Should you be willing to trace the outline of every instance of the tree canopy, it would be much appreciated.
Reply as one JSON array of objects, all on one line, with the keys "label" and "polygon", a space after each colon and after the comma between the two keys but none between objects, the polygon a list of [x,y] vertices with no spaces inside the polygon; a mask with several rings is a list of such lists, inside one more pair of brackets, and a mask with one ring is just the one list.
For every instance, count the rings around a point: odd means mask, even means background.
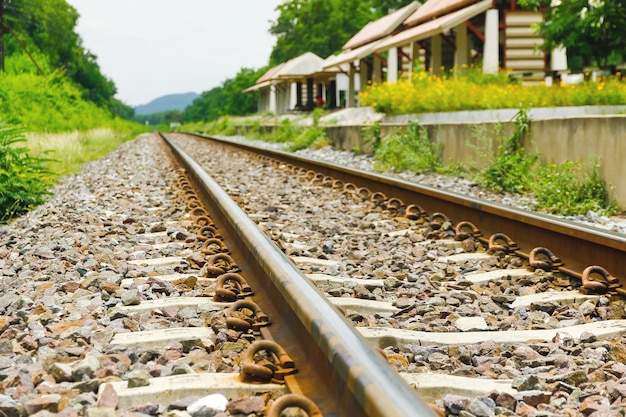
[{"label": "tree canopy", "polygon": [[39,57],[44,56],[48,67],[55,69],[61,69],[78,85],[83,89],[85,97],[99,105],[107,108],[114,114],[132,118],[132,109],[114,98],[116,88],[113,82],[102,74],[95,55],[85,49],[82,44],[82,40],[76,31],[76,27],[79,15],[75,8],[70,5],[64,0],[3,0],[5,25],[11,35],[5,35],[6,55],[22,54],[22,43],[30,53]]},{"label": "tree canopy", "polygon": [[545,46],[549,49],[559,46],[565,46],[568,50],[568,55],[581,56],[587,65],[597,65],[601,67],[622,62],[626,56],[626,1],[622,0],[519,0],[520,5],[528,8],[545,10],[545,18],[543,23],[539,25],[539,30],[545,39]]},{"label": "tree canopy", "polygon": [[278,6],[279,17],[273,22],[269,32],[276,36],[277,40],[270,57],[270,65],[276,65],[309,51],[325,58],[341,50],[342,46],[355,34],[369,22],[401,7],[412,2],[409,0],[289,0]]},{"label": "tree canopy", "polygon": [[216,119],[223,115],[244,115],[256,112],[257,108],[257,93],[243,94],[242,90],[255,84],[256,80],[267,70],[267,66],[258,70],[247,68],[242,68],[233,79],[228,79],[220,86],[204,92],[187,107],[183,113],[183,122],[202,121],[211,121]]}]

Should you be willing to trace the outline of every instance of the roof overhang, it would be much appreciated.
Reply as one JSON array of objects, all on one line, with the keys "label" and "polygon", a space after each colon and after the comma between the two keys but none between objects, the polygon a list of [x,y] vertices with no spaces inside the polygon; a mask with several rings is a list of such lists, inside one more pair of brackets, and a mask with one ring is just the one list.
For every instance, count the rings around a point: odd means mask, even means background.
[{"label": "roof overhang", "polygon": [[353,50],[389,35],[420,7],[420,2],[415,1],[398,10],[366,25],[343,46],[342,50]]},{"label": "roof overhang", "polygon": [[371,54],[376,51],[378,46],[385,39],[380,39],[382,40],[375,41],[352,50],[342,52],[338,55],[329,57],[324,64],[324,70],[328,69],[335,68],[344,64],[350,64],[355,61],[363,58]]},{"label": "roof overhang", "polygon": [[263,88],[268,87],[271,85],[271,81],[269,80],[259,83],[256,84],[250,87],[243,90],[242,92],[245,93],[255,91]]},{"label": "roof overhang", "polygon": [[414,27],[403,31],[381,42],[375,47],[375,51],[382,51],[432,37],[445,32],[467,21],[491,8],[493,3],[492,0],[482,0],[482,1],[457,11],[426,22]]},{"label": "roof overhang", "polygon": [[440,17],[478,2],[480,0],[428,0],[418,9],[408,17],[404,22],[405,25],[410,26],[415,26],[421,23],[423,23],[434,18]]}]

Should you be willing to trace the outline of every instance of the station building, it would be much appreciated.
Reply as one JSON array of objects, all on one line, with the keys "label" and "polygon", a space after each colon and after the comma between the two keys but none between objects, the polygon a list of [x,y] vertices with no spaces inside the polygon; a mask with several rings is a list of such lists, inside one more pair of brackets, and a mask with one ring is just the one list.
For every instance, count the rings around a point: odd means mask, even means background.
[{"label": "station building", "polygon": [[462,70],[470,65],[480,66],[485,73],[494,73],[504,68],[512,75],[532,82],[543,81],[546,75],[556,75],[567,70],[565,49],[557,49],[548,54],[542,49],[543,39],[536,33],[535,25],[543,20],[543,13],[524,10],[518,7],[515,0],[428,0],[422,4],[416,1],[365,26],[346,43],[339,54],[323,59],[310,52],[271,69],[258,80],[256,84],[245,91],[260,90],[259,113],[270,112],[276,115],[290,111],[307,110],[322,104],[328,109],[359,106],[358,93],[371,83],[394,82],[400,77],[409,77],[411,73],[420,70],[438,74],[451,69]]}]

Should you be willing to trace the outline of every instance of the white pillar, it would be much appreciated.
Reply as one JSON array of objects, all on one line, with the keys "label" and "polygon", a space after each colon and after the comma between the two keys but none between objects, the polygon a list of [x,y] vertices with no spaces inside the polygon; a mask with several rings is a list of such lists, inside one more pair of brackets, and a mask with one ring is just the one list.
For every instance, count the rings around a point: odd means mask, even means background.
[{"label": "white pillar", "polygon": [[464,22],[455,28],[456,36],[456,46],[454,60],[455,60],[454,64],[457,71],[465,72],[463,71],[469,63],[469,53],[470,55],[468,32],[467,26]]},{"label": "white pillar", "polygon": [[396,82],[398,79],[398,50],[395,46],[388,51],[388,59],[387,78],[387,82],[392,83]]},{"label": "white pillar", "polygon": [[552,50],[551,55],[551,70],[556,71],[563,71],[568,69],[567,62],[567,55],[565,47],[559,47]]},{"label": "white pillar", "polygon": [[485,33],[485,38],[483,56],[483,73],[488,74],[492,74],[497,73],[499,65],[499,12],[495,9],[486,10]]},{"label": "white pillar", "polygon": [[442,58],[442,40],[441,35],[436,35],[431,38],[431,66],[433,74],[437,75],[441,74]]},{"label": "white pillar", "polygon": [[355,107],[355,99],[354,101],[355,93],[355,72],[352,63],[350,63],[348,73],[348,85],[346,101],[346,107],[349,108]]},{"label": "white pillar", "polygon": [[289,110],[290,109],[294,109],[296,105],[297,101],[297,86],[295,82],[293,83],[289,83],[289,93],[288,100],[286,108]]},{"label": "white pillar", "polygon": [[269,105],[269,110],[272,114],[277,115],[277,104],[276,89],[276,85],[272,83],[270,86]]}]

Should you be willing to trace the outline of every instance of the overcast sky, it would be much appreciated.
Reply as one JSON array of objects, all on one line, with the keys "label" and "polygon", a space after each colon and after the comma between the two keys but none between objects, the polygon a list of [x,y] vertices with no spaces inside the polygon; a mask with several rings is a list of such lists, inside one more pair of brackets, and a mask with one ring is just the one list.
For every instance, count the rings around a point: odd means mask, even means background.
[{"label": "overcast sky", "polygon": [[277,19],[276,6],[285,0],[66,0],[81,14],[77,30],[83,40],[83,46],[97,56],[102,72],[116,83],[118,91],[117,98],[132,106],[140,105],[166,94],[207,91],[234,77],[240,68],[245,67],[258,69],[268,63],[271,50],[275,43],[275,37],[269,34],[270,22]]}]

